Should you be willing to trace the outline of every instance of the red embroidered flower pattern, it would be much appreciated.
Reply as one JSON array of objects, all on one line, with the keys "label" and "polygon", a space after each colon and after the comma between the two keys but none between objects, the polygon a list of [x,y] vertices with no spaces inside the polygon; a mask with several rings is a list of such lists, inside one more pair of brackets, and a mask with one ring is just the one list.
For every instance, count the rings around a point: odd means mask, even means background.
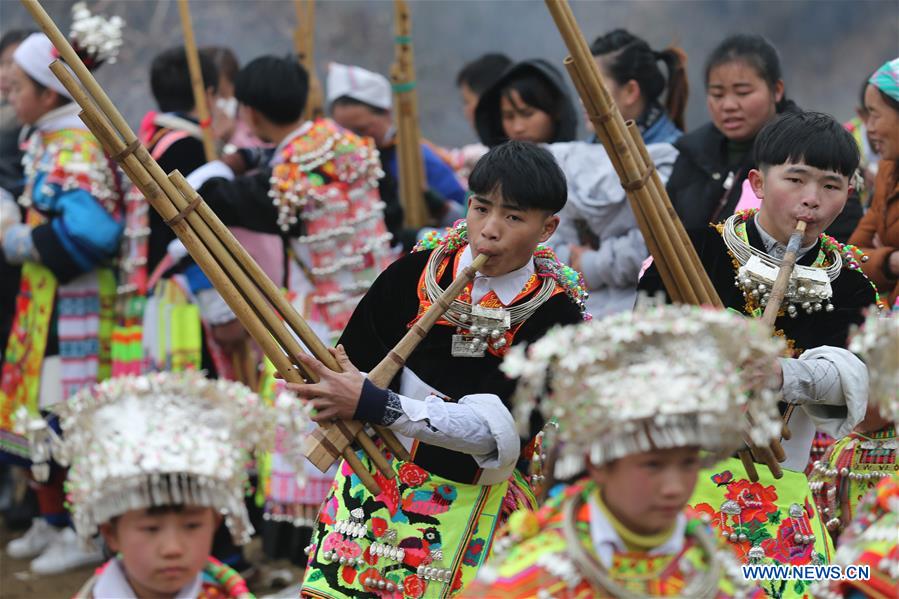
[{"label": "red embroidered flower pattern", "polygon": [[430,477],[429,473],[417,465],[410,463],[405,463],[399,467],[399,479],[405,484],[411,487],[417,487],[425,483]]},{"label": "red embroidered flower pattern", "polygon": [[754,483],[742,478],[727,486],[726,498],[738,502],[742,510],[741,515],[743,523],[755,521],[765,524],[768,520],[768,514],[775,512],[778,508],[775,503],[777,499],[777,494],[774,486],[764,486],[759,483]]},{"label": "red embroidered flower pattern", "polygon": [[797,544],[794,539],[796,532],[792,519],[785,519],[778,528],[777,537],[767,539],[762,542],[762,547],[765,551],[766,556],[782,564],[797,565],[805,565],[810,563],[815,543]]},{"label": "red embroidered flower pattern", "polygon": [[356,569],[352,567],[348,566],[344,566],[341,571],[341,575],[344,582],[349,585],[353,584],[357,573]]},{"label": "red embroidered flower pattern", "polygon": [[394,478],[389,479],[379,472],[376,472],[374,476],[377,483],[382,490],[381,494],[377,495],[375,499],[385,504],[391,516],[395,515],[399,506],[400,498],[397,482]]},{"label": "red embroidered flower pattern", "polygon": [[385,519],[378,517],[373,517],[371,520],[372,527],[372,531],[375,538],[379,538],[384,535],[387,529],[387,523]]},{"label": "red embroidered flower pattern", "polygon": [[729,528],[724,521],[721,511],[716,511],[709,503],[701,503],[692,507],[688,506],[688,509],[692,510],[692,514],[693,516],[709,523],[709,525],[718,531],[723,531]]},{"label": "red embroidered flower pattern", "polygon": [[413,574],[406,577],[403,582],[404,592],[405,595],[414,599],[418,599],[424,594],[425,588],[425,583],[418,576]]}]

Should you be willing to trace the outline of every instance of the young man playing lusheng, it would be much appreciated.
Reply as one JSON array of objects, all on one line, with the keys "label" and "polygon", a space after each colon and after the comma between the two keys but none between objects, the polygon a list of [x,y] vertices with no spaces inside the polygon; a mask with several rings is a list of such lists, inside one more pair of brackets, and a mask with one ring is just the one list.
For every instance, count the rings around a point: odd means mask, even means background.
[{"label": "young man playing lusheng", "polygon": [[[507,495],[512,505],[530,503],[522,479],[514,473],[521,446],[507,403],[515,385],[498,370],[503,356],[512,345],[535,341],[554,325],[581,321],[584,296],[577,274],[556,261],[551,252],[538,246],[557,228],[557,213],[566,201],[565,179],[549,152],[533,144],[514,142],[493,149],[477,164],[470,177],[469,222],[460,221],[443,239],[429,238],[412,254],[394,263],[380,276],[357,307],[335,351],[344,373],[332,373],[312,358],[303,361],[322,376],[318,385],[289,385],[318,410],[318,420],[355,419],[390,427],[414,455],[411,463],[394,460],[395,479],[374,475],[384,493],[372,497],[344,462],[320,513],[302,593],[310,597],[376,596],[399,591],[415,597],[454,594],[472,579],[487,553]],[[359,372],[374,369],[461,270],[481,253],[490,256],[486,264],[412,354],[388,389],[377,388]],[[364,525],[365,534],[358,539],[344,534],[346,521]],[[373,542],[389,549],[380,555],[372,555]]]},{"label": "young man playing lusheng", "polygon": [[[693,240],[704,266],[725,306],[751,317],[761,317],[789,238],[800,219],[807,224],[790,284],[775,325],[775,334],[786,338],[791,355],[778,360],[785,413],[792,438],[782,440],[786,455],[782,479],[774,479],[767,467],[759,465],[760,482],[750,483],[738,459],[732,458],[703,473],[690,504],[710,514],[717,526],[731,541],[734,551],[745,560],[796,565],[828,562],[833,551],[823,521],[815,508],[804,472],[816,429],[840,439],[865,417],[867,398],[867,371],[863,363],[845,349],[850,327],[862,323],[864,310],[876,301],[876,292],[859,268],[860,251],[835,241],[823,232],[840,213],[851,191],[851,182],[860,158],[853,138],[832,117],[818,113],[789,113],[767,125],[759,134],[754,147],[758,168],[749,173],[750,184],[762,203],[759,210],[741,211],[695,236]],[[804,582],[768,581],[763,586],[771,596],[803,596],[808,590]],[[652,292],[663,289],[657,270],[652,266],[641,281],[640,288]]]}]

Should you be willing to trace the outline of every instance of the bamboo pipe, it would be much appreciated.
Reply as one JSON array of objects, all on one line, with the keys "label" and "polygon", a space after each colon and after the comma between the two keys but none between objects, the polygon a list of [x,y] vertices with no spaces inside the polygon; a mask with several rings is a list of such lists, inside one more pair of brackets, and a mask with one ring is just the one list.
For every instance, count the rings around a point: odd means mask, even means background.
[{"label": "bamboo pipe", "polygon": [[[794,269],[800,247],[807,225],[806,221],[797,221],[796,226],[788,241],[787,248],[772,289],[762,317],[762,322],[768,327],[773,329],[789,283],[790,278]],[[791,404],[787,406],[783,416],[782,437],[788,440],[792,437],[788,424],[795,406]]]},{"label": "bamboo pipe", "polygon": [[[148,199],[163,196],[171,200],[179,197],[179,193],[163,171],[139,142],[128,124],[74,51],[68,41],[37,0],[20,0],[53,44],[80,81],[87,93],[82,90],[61,64],[55,72],[64,84],[68,81],[72,95],[80,94],[82,107],[88,114],[95,110],[112,123],[107,122],[99,117],[93,119],[94,124],[102,124],[107,130],[108,150],[113,157],[134,145],[134,152],[126,152],[122,162],[127,163],[136,160],[135,167],[126,171]],[[259,323],[258,319],[244,303],[232,282],[223,274],[220,284],[223,297],[235,313],[245,316],[253,328],[251,333],[287,381],[300,382],[301,377]],[[206,255],[201,243],[197,243],[196,236],[182,221],[178,226],[189,240],[185,245],[194,252],[194,256],[201,267],[217,268],[216,261]],[[232,242],[242,262],[259,273],[257,279],[274,287],[261,270],[220,222],[214,219],[226,233],[223,237],[226,243]],[[360,479],[372,492],[380,488],[348,446],[343,453],[351,467],[359,470]],[[313,335],[303,340],[314,352],[317,344],[325,352],[318,358],[326,364],[333,359],[317,338]],[[158,200],[154,206],[167,221],[177,214],[173,205]],[[276,303],[280,300],[289,306],[278,292],[271,298]],[[302,321],[291,308],[286,314]],[[200,202],[199,210],[208,209],[204,202]]]},{"label": "bamboo pipe", "polygon": [[796,260],[807,225],[805,221],[799,220],[788,241],[787,247],[779,268],[778,274],[772,287],[770,296],[762,317],[762,322],[769,328],[773,328],[785,296],[791,276],[795,267]]},{"label": "bamboo pipe", "polygon": [[[56,48],[62,59],[74,73],[87,92],[86,96],[109,120],[113,130],[123,139],[122,148],[137,142],[137,137],[124,118],[73,49],[65,37],[37,0],[21,0],[23,5]],[[215,221],[212,226],[216,234],[247,270],[252,279],[259,282],[277,309],[300,337],[316,358],[332,369],[336,369],[336,362],[308,325],[300,318],[262,270],[240,245],[227,228],[223,226],[204,202],[196,209],[208,221]],[[141,144],[135,152],[136,156],[167,196],[174,197],[178,195],[173,185],[168,181],[167,176]]]},{"label": "bamboo pipe", "polygon": [[[644,177],[651,161],[641,168],[642,156],[630,147],[642,145],[642,137],[638,143],[633,143],[616,106],[612,103],[606,106],[597,105],[596,98],[608,95],[591,55],[589,67],[584,71],[573,57],[566,58],[565,63],[590,113],[591,120],[622,181],[639,181]],[[666,288],[674,301],[693,304],[710,303],[715,304],[712,298],[699,297],[698,292],[706,287],[701,281],[702,277],[708,278],[703,269],[701,273],[694,268],[687,271],[692,265],[686,260],[682,261],[676,251],[667,229],[682,226],[678,218],[669,223],[663,223],[656,202],[645,185],[627,192],[632,205],[639,205],[634,211],[636,217],[638,210],[644,215],[648,229],[643,231],[645,240],[652,239],[657,242],[660,253],[654,255],[669,269],[674,286]],[[606,130],[614,125],[622,125],[621,137]],[[596,77],[591,87],[587,78],[595,73]]]},{"label": "bamboo pipe", "polygon": [[395,116],[397,127],[397,146],[400,176],[400,198],[404,211],[404,224],[410,228],[420,228],[428,222],[428,216],[422,195],[424,188],[424,168],[421,154],[415,71],[411,43],[412,28],[409,8],[406,0],[394,0],[395,30],[395,61],[391,71],[391,77],[394,89]]},{"label": "bamboo pipe", "polygon": [[[243,297],[197,234],[190,226],[187,218],[174,224],[172,228],[210,279],[216,282],[216,288],[250,333],[287,382],[302,382],[303,379],[274,340],[256,313],[246,303]],[[118,155],[126,148],[125,144],[102,118],[91,113],[97,108],[87,95],[61,63],[57,61],[50,68],[64,84],[72,96],[83,107],[82,118],[111,155]],[[170,196],[166,196],[156,180],[146,171],[133,153],[128,153],[121,163],[126,173],[138,186],[144,195],[166,220],[170,220],[178,214]],[[365,486],[376,495],[380,493],[379,486],[349,446],[343,451],[343,456],[358,475]]]},{"label": "bamboo pipe", "polygon": [[[398,343],[388,354],[368,375],[369,380],[377,386],[386,388],[397,374],[404,366],[407,359],[436,323],[449,308],[452,302],[461,292],[488,260],[488,256],[480,254],[460,273],[435,302],[439,309],[429,309],[410,329]],[[412,458],[398,440],[396,446],[387,443],[393,453],[402,459],[407,461]],[[380,435],[382,427],[375,427]],[[387,439],[381,434],[386,443]]]},{"label": "bamboo pipe", "polygon": [[[658,171],[654,169],[648,182],[652,196],[661,199],[658,203],[659,208],[663,212],[662,217],[668,222],[680,222],[679,216],[675,212],[672,203],[661,198],[667,198],[667,191]],[[723,304],[710,278],[705,274],[703,266],[703,276],[698,277],[703,287],[703,303],[717,307],[723,308]],[[701,260],[683,226],[670,227],[671,231],[679,237],[681,245],[690,256],[688,262],[701,265]],[[645,165],[653,164],[647,148],[635,123],[631,121],[627,125],[631,138]]]},{"label": "bamboo pipe", "polygon": [[[223,256],[225,261],[223,265],[226,271],[237,277],[240,289],[245,289],[249,291],[248,300],[251,306],[266,306],[266,301],[234,260],[211,230],[207,230],[206,239],[208,246],[212,249],[214,254]],[[270,330],[276,331],[276,336],[282,347],[286,347],[291,357],[300,355],[304,353],[295,338],[283,328],[283,324],[272,311],[263,308],[255,310],[266,322]],[[380,453],[370,438],[360,429],[356,434],[355,438],[383,474],[389,478],[395,477],[395,473],[389,463]],[[189,198],[188,194],[198,197],[193,189],[177,171],[173,175],[177,175],[175,182],[177,188]],[[313,372],[304,370],[305,378],[310,382],[315,383],[319,382],[319,377]],[[327,350],[336,368],[329,369],[339,372],[343,371]],[[202,237],[204,232],[205,221],[198,220]],[[298,359],[295,364],[302,368]],[[356,454],[349,449],[350,453]]]},{"label": "bamboo pipe", "polygon": [[[242,296],[207,249],[199,237],[186,221],[182,220],[171,227],[191,253],[195,252],[197,262],[204,272],[221,287],[217,287],[224,300],[234,312],[240,316],[242,322],[256,342],[261,346],[287,381],[302,382],[300,374],[289,362],[286,355],[277,346],[259,318],[245,303]],[[170,220],[176,216],[178,212],[163,193],[161,189],[146,172],[141,170],[141,165],[133,155],[129,155],[120,164],[129,177],[141,190],[144,195],[165,220]],[[85,109],[80,116],[87,126],[108,152],[113,155],[123,149],[124,145],[104,124],[100,118]],[[71,85],[77,86],[73,80],[65,80],[70,76],[60,64],[55,62],[51,69],[57,65],[64,74],[56,73],[67,89]],[[73,94],[74,99],[81,104],[78,97]]]},{"label": "bamboo pipe", "polygon": [[[411,328],[391,351],[370,371],[368,378],[376,385],[383,388],[388,386],[417,346],[448,308],[452,302],[472,279],[488,258],[485,254],[475,258],[470,266],[460,272],[453,281],[416,324]],[[304,452],[308,459],[320,470],[325,471],[334,463],[334,451],[340,449],[341,438],[336,431],[316,429],[306,442]],[[390,437],[381,434],[380,426],[377,430],[394,455],[405,461],[409,461],[411,457],[399,441],[394,444],[386,440]],[[363,427],[359,422],[349,422],[345,424],[349,434],[355,434],[355,427]]]},{"label": "bamboo pipe", "polygon": [[294,0],[297,25],[294,36],[295,50],[299,61],[307,72],[309,79],[309,90],[306,105],[304,109],[304,120],[312,120],[321,116],[324,112],[323,103],[323,95],[320,81],[316,72],[314,58],[315,8],[315,0]]},{"label": "bamboo pipe", "polygon": [[209,108],[206,101],[206,93],[207,85],[203,80],[199,57],[193,29],[188,0],[178,0],[178,5],[183,34],[188,65],[197,115],[199,119],[204,151],[207,162],[217,159],[217,153],[211,127]]}]

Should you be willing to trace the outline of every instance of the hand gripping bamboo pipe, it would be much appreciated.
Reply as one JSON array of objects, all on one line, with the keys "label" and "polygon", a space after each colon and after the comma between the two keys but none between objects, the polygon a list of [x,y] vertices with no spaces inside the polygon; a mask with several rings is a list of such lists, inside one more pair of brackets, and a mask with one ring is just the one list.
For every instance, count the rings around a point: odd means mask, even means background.
[{"label": "hand gripping bamboo pipe", "polygon": [[[641,136],[633,122],[625,122],[609,93],[567,0],[544,0],[570,54],[564,62],[598,137],[606,150],[625,190],[636,220],[670,298],[673,302],[724,308],[722,303],[670,201],[664,186],[654,166]],[[757,450],[755,455],[765,462],[777,478],[781,470],[773,456],[778,451]],[[757,481],[758,476],[748,452],[740,455],[750,480]]]},{"label": "hand gripping bamboo pipe", "polygon": [[[121,165],[124,171],[173,230],[251,335],[285,380],[297,383],[318,378],[300,367],[298,357],[303,351],[298,339],[321,361],[330,368],[339,370],[336,360],[291,306],[273,283],[178,172],[166,175],[140,143],[122,116],[79,58],[65,37],[36,0],[22,0],[23,4],[51,41],[71,71],[61,62],[55,61],[50,67],[82,109],[81,117],[109,155]],[[350,446],[351,439],[345,447],[344,456],[370,490],[380,492],[372,475],[364,468]],[[387,476],[395,476],[386,459],[379,455],[371,457]],[[360,429],[357,439],[366,451],[376,446]]]},{"label": "hand gripping bamboo pipe", "polygon": [[[403,367],[409,357],[439,319],[443,316],[450,306],[487,260],[488,256],[481,254],[474,259],[470,265],[457,274],[454,280],[396,345],[372,370],[368,375],[368,379],[378,387],[386,388]],[[330,430],[317,429],[306,441],[305,453],[308,459],[322,471],[328,470],[343,450],[342,438]],[[389,443],[381,431],[384,428],[375,426],[375,429],[394,454],[402,460],[407,461],[412,458],[395,437]],[[347,422],[351,434],[358,427],[362,427],[360,422]]]}]

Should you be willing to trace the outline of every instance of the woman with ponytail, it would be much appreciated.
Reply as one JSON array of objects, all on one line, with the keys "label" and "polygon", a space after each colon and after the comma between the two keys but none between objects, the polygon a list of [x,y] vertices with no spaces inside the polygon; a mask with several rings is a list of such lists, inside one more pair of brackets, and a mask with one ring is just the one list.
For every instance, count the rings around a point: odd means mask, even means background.
[{"label": "woman with ponytail", "polygon": [[[649,254],[617,175],[605,149],[599,143],[553,143],[549,147],[567,176],[570,198],[561,214],[560,226],[550,242],[560,258],[582,273],[589,290],[588,310],[596,317],[632,309],[635,300],[638,275],[642,264]],[[596,38],[591,48],[612,97],[625,119],[633,119],[641,132],[652,159],[663,181],[667,181],[677,155],[672,143],[682,135],[688,89],[685,69],[686,55],[682,50],[671,48],[656,53],[644,40],[621,28]]]},{"label": "woman with ponytail", "polygon": [[[688,85],[686,69],[687,56],[683,50],[673,46],[661,51],[655,51],[642,39],[623,29],[617,29],[596,39],[591,46],[591,50],[613,99],[626,120],[634,120],[642,133],[645,143],[672,143],[682,135],[685,128],[684,117],[688,94]],[[660,67],[660,63],[664,63],[667,76]],[[662,104],[663,91],[666,96]]]}]

